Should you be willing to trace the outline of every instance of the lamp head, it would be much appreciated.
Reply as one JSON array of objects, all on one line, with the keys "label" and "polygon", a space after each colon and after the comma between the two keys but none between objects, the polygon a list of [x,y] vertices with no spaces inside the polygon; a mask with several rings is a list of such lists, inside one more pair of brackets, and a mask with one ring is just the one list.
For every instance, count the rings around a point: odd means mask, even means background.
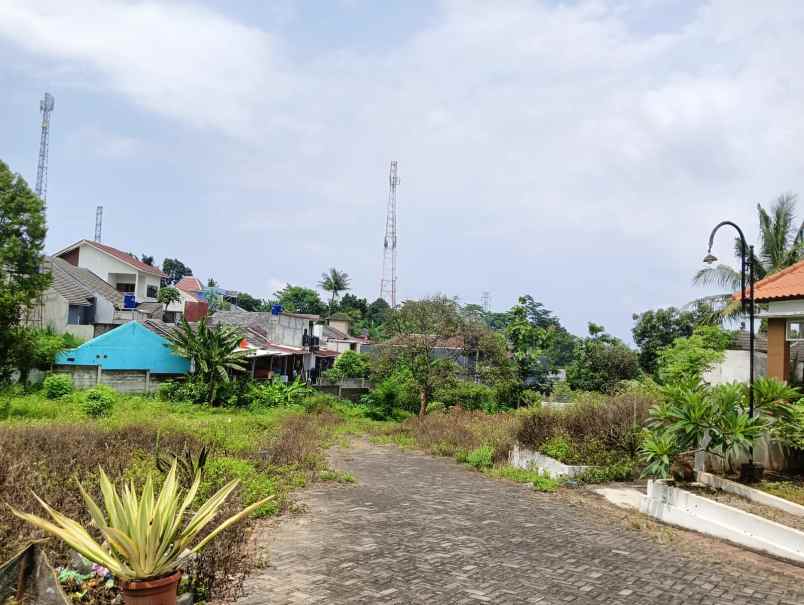
[{"label": "lamp head", "polygon": [[718,260],[710,251],[710,252],[704,257],[703,262],[710,265]]}]

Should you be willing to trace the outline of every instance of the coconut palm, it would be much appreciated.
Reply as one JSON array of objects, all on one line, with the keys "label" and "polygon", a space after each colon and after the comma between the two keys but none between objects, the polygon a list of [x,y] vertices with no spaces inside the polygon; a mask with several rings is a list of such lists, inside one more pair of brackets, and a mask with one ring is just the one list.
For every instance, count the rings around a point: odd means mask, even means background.
[{"label": "coconut palm", "polygon": [[214,403],[219,385],[230,381],[229,371],[243,371],[245,367],[245,358],[247,351],[238,348],[243,334],[237,328],[220,324],[211,329],[206,318],[202,318],[194,328],[183,317],[175,330],[168,335],[171,350],[178,355],[192,360],[195,365],[195,371],[208,386],[208,403]]},{"label": "coconut palm", "polygon": [[339,271],[333,267],[327,272],[322,273],[321,281],[318,284],[324,291],[331,292],[330,308],[331,310],[339,293],[350,289],[350,278],[346,272]]},{"label": "coconut palm", "polygon": [[[759,245],[755,247],[754,256],[748,261],[753,264],[754,274],[757,281],[794,264],[804,257],[804,222],[798,224],[795,217],[796,195],[787,193],[779,196],[771,205],[768,212],[760,203],[757,207],[759,224]],[[725,264],[720,264],[699,270],[693,278],[694,285],[715,286],[728,290],[728,292],[702,298],[692,303],[707,303],[718,307],[716,312],[721,319],[734,319],[742,313],[740,302],[732,300],[732,293],[740,290],[741,284],[740,270]],[[739,261],[741,254],[741,241],[736,237],[735,244],[735,255]]]}]

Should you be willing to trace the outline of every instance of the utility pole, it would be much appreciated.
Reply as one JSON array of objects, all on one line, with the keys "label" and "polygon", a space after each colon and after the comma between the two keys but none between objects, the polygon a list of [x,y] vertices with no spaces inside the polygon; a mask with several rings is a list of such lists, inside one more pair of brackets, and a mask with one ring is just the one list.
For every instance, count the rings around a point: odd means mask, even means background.
[{"label": "utility pole", "polygon": [[42,201],[46,201],[47,191],[47,182],[49,139],[49,135],[50,115],[54,108],[54,97],[46,91],[43,98],[40,102],[40,111],[42,115],[42,120],[40,144],[35,188],[35,192]]},{"label": "utility pole", "polygon": [[390,163],[389,182],[389,192],[387,206],[382,273],[380,288],[380,297],[386,300],[393,309],[397,306],[397,188],[399,184],[398,169],[398,164],[396,160]]},{"label": "utility pole", "polygon": [[102,240],[102,230],[103,210],[103,206],[98,204],[96,211],[94,240],[95,241],[101,244]]}]

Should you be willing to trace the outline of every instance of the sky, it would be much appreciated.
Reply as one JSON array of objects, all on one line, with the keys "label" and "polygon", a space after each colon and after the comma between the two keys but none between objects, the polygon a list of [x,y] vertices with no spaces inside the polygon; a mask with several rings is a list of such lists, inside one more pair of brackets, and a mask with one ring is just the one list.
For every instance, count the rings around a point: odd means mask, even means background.
[{"label": "sky", "polygon": [[[476,304],[488,290],[492,309],[505,310],[527,293],[556,313],[571,331],[583,335],[590,320],[629,340],[633,313],[686,302],[713,291],[692,286],[691,277],[700,267],[711,227],[725,218],[739,222],[752,242],[756,237],[756,208],[785,192],[802,192],[804,123],[804,4],[796,0],[753,0],[427,1],[228,1],[0,0],[0,159],[34,184],[40,132],[39,101],[45,90],[54,95],[48,185],[49,253],[93,235],[96,205],[104,205],[103,243],[140,254],[182,259],[200,278],[214,277],[222,286],[266,298],[286,283],[313,286],[330,266],[350,273],[354,293],[372,300],[379,295],[389,163],[399,161],[399,297],[413,298],[442,293]],[[714,253],[731,260],[732,233],[719,233]]]}]

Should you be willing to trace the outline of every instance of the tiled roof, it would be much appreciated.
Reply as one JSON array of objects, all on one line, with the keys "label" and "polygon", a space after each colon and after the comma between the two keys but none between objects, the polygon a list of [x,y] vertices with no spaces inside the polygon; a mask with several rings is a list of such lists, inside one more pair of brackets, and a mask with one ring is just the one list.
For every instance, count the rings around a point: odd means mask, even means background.
[{"label": "tiled roof", "polygon": [[200,280],[193,276],[185,276],[180,279],[175,285],[176,288],[183,291],[192,293],[196,292],[200,292],[204,288]]},{"label": "tiled roof", "polygon": [[158,267],[149,265],[132,255],[102,243],[84,239],[69,247],[64,249],[58,253],[60,255],[76,248],[83,244],[87,244],[116,258],[121,261],[126,263],[134,267],[140,271],[161,277],[167,277]]},{"label": "tiled roof", "polygon": [[87,269],[77,267],[59,257],[48,257],[53,277],[53,288],[68,300],[69,304],[77,304],[86,305],[90,303],[86,299],[100,296],[118,308],[122,307],[123,296],[110,284]]},{"label": "tiled roof", "polygon": [[[755,295],[755,300],[759,302],[764,301],[804,298],[804,259],[795,264],[763,279],[755,283],[754,289]],[[734,299],[739,299],[740,292],[734,294]]]}]

